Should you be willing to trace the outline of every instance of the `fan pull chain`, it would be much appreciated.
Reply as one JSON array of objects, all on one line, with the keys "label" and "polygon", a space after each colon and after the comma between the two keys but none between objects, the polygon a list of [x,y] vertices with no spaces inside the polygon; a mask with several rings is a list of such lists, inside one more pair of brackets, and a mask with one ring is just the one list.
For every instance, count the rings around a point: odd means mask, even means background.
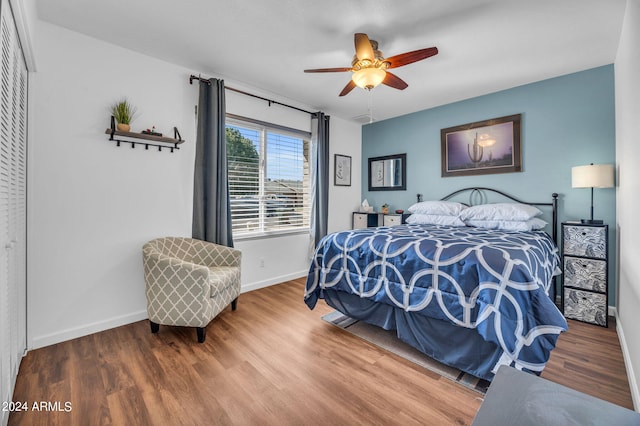
[{"label": "fan pull chain", "polygon": [[373,95],[371,90],[367,90],[368,94],[368,101],[369,119],[369,123],[372,123],[373,121],[373,102],[372,97]]}]

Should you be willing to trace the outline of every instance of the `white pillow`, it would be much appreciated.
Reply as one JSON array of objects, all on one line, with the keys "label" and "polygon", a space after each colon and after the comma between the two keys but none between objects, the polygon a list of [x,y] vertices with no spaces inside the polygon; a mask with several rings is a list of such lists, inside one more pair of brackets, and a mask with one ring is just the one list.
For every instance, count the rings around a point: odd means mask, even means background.
[{"label": "white pillow", "polygon": [[542,229],[548,224],[544,220],[537,218],[533,218],[528,220],[522,221],[500,220],[468,220],[464,223],[469,226],[490,229],[496,229],[508,231],[529,231]]},{"label": "white pillow", "polygon": [[409,216],[405,221],[410,224],[417,224],[438,225],[451,226],[462,227],[466,226],[465,223],[460,220],[458,216],[448,215],[444,215],[424,214],[416,213]]},{"label": "white pillow", "polygon": [[539,209],[531,205],[516,203],[496,203],[492,204],[487,204],[472,206],[460,212],[460,219],[466,223],[470,220],[491,220],[524,221],[528,220],[543,213]]},{"label": "white pillow", "polygon": [[437,215],[458,216],[462,210],[467,209],[466,205],[457,202],[445,201],[425,201],[414,204],[408,208],[408,212],[429,215]]}]

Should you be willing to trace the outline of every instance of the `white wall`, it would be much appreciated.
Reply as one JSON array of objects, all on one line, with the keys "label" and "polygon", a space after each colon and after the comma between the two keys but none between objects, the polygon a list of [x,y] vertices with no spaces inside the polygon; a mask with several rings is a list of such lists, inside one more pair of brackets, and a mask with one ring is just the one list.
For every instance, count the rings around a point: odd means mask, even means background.
[{"label": "white wall", "polygon": [[[329,215],[328,232],[350,229],[352,225],[352,213],[357,210],[360,204],[361,188],[361,125],[331,117],[330,147],[330,172]],[[334,154],[352,156],[351,186],[334,186]]]},{"label": "white wall", "polygon": [[640,40],[640,0],[628,0],[623,28],[615,65],[616,97],[616,151],[618,174],[617,218],[619,255],[618,274],[619,279],[616,304],[618,316],[617,326],[622,345],[636,410],[640,411],[640,265],[638,261],[640,257],[640,222],[637,217],[640,210],[640,169],[637,164],[640,159],[640,146],[637,141],[640,134]]},{"label": "white wall", "polygon": [[[36,348],[146,318],[141,248],[146,240],[165,235],[190,235],[195,128],[194,106],[197,102],[198,88],[188,84],[189,74],[199,72],[161,61],[36,20],[33,32],[38,72],[30,76],[31,114],[29,145],[28,235],[28,348]],[[309,259],[304,256],[309,238],[301,235],[282,238],[240,241],[235,245],[243,251],[243,292],[306,274]],[[104,132],[109,124],[108,104],[125,95],[138,107],[140,117],[132,124],[135,132],[154,125],[162,132],[171,136],[173,126],[177,126],[185,142],[174,154],[124,146],[117,148]],[[228,112],[298,128],[309,131],[309,116],[227,92]],[[354,155],[354,164],[360,164],[360,126],[332,117],[331,143]],[[350,190],[329,195],[339,206],[331,210],[330,221],[335,228],[347,227],[343,216],[347,216],[360,191],[359,182]],[[257,93],[226,79],[227,85]],[[265,268],[259,268],[255,258],[265,257]],[[359,181],[358,172],[352,177]]]}]

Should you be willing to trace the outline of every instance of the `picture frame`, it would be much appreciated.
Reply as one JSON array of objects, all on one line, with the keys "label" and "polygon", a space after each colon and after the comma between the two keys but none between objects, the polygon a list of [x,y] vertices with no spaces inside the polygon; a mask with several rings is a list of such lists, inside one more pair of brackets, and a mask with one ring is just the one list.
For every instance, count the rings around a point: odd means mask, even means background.
[{"label": "picture frame", "polygon": [[441,157],[442,177],[479,175],[520,172],[522,171],[521,142],[521,113],[467,124],[441,129]]},{"label": "picture frame", "polygon": [[334,186],[351,186],[351,175],[352,157],[350,156],[339,154],[334,154]]},{"label": "picture frame", "polygon": [[398,154],[379,157],[373,157],[368,159],[368,191],[396,190],[406,190],[406,153]]}]

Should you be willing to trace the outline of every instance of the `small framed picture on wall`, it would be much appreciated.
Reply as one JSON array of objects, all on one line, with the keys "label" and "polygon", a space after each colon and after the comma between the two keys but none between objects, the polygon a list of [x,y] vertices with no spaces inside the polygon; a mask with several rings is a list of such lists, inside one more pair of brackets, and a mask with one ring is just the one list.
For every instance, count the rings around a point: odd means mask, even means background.
[{"label": "small framed picture on wall", "polygon": [[339,154],[334,154],[334,186],[351,186],[351,170],[352,158],[353,157]]}]

